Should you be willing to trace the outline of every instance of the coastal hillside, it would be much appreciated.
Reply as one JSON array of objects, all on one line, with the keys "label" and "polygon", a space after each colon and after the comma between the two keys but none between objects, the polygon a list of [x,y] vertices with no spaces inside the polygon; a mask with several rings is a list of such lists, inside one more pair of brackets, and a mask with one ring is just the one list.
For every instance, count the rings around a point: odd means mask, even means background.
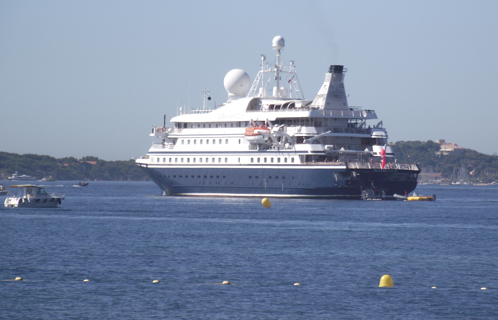
[{"label": "coastal hillside", "polygon": [[498,180],[498,155],[486,155],[473,150],[459,147],[455,144],[451,143],[446,143],[444,140],[436,142],[430,141],[402,141],[390,144],[399,163],[408,162],[417,163],[422,170],[422,172],[419,178],[419,182],[434,183],[492,183]]},{"label": "coastal hillside", "polygon": [[[491,183],[498,180],[498,156],[482,154],[470,149],[461,148],[454,144],[438,143],[430,141],[402,141],[390,144],[398,161],[402,163],[417,163],[422,170],[420,182],[437,183]],[[21,155],[13,153],[0,152],[0,179],[6,179],[15,172],[33,176],[39,179],[50,177],[57,180],[97,180],[120,181],[144,181],[150,179],[135,164],[135,160],[115,161],[107,161],[91,156],[84,157],[80,159],[69,157],[59,159],[45,155],[25,154]]]},{"label": "coastal hillside", "polygon": [[5,180],[14,173],[30,175],[37,179],[50,178],[57,180],[97,180],[120,181],[143,181],[148,179],[144,172],[137,167],[134,160],[120,161],[108,161],[102,160],[96,157],[89,156],[78,159],[71,157],[57,159],[53,157],[45,155],[27,154],[20,155],[14,153],[0,152],[0,178]]}]

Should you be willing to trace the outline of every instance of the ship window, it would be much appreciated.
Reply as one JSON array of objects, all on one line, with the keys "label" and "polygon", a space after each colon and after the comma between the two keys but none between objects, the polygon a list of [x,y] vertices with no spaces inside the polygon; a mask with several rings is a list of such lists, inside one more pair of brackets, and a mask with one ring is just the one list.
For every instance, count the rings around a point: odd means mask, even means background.
[{"label": "ship window", "polygon": [[169,163],[171,163],[172,162],[172,158],[169,158]]},{"label": "ship window", "polygon": [[257,158],[257,162],[260,163],[260,158]]},{"label": "ship window", "polygon": [[223,176],[224,179],[226,179],[226,176]]},{"label": "ship window", "polygon": [[173,178],[176,178],[176,175],[173,175]]},{"label": "ship window", "polygon": [[240,158],[238,158],[238,162],[240,163]]},{"label": "ship window", "polygon": [[218,158],[218,163],[221,163],[221,158]]},{"label": "ship window", "polygon": [[203,128],[207,127],[206,126],[206,124],[203,124]]},{"label": "ship window", "polygon": [[287,158],[284,158],[284,163],[287,163]]},{"label": "ship window", "polygon": [[188,144],[190,144],[190,140],[188,140]]},{"label": "ship window", "polygon": [[177,163],[178,162],[178,158],[175,158],[175,163]]},{"label": "ship window", "polygon": [[249,176],[250,179],[252,179],[252,176]]},{"label": "ship window", "polygon": [[294,158],[292,156],[291,160],[291,163],[294,163]]},{"label": "ship window", "polygon": [[255,179],[258,179],[259,177],[260,176],[255,176]]},{"label": "ship window", "polygon": [[187,163],[190,163],[190,158],[187,158]]},{"label": "ship window", "polygon": [[198,174],[197,178],[201,178],[200,174],[199,176]]},{"label": "ship window", "polygon": [[184,140],[182,138],[181,143],[184,144]]},{"label": "ship window", "polygon": [[199,158],[199,162],[202,163],[202,158]]},{"label": "ship window", "polygon": [[209,139],[206,139],[206,144],[209,144]]},{"label": "ship window", "polygon": [[215,163],[215,158],[212,158],[212,163]]},{"label": "ship window", "polygon": [[267,163],[267,158],[265,156],[264,160],[264,163]]},{"label": "ship window", "polygon": [[211,124],[209,124],[209,128],[211,128]]},{"label": "ship window", "polygon": [[277,163],[280,163],[280,158],[277,158]]},{"label": "ship window", "polygon": [[166,162],[166,158],[163,158],[163,163],[165,163]]},{"label": "ship window", "polygon": [[184,176],[180,175],[179,174],[179,178],[182,178]]},{"label": "ship window", "polygon": [[285,179],[285,176],[282,176],[282,179]]},{"label": "ship window", "polygon": [[196,144],[196,139],[195,140],[194,138],[193,143]]},{"label": "ship window", "polygon": [[203,144],[203,141],[204,140],[200,139],[200,144]]},{"label": "ship window", "polygon": [[204,178],[207,178],[207,175],[204,175]]},{"label": "ship window", "polygon": [[225,158],[225,163],[227,163],[228,162],[228,158]]},{"label": "ship window", "polygon": [[274,162],[274,158],[271,158],[271,163],[273,163]]},{"label": "ship window", "polygon": [[193,163],[195,163],[196,162],[196,158],[193,158]]},{"label": "ship window", "polygon": [[160,162],[160,158],[159,157],[155,160],[158,160],[155,162],[159,163]]},{"label": "ship window", "polygon": [[182,164],[184,159],[182,158],[181,158],[181,162]]},{"label": "ship window", "polygon": [[228,144],[228,139],[227,140],[226,138],[225,143]]},{"label": "ship window", "polygon": [[226,129],[227,125],[227,124],[225,123],[224,125]]},{"label": "ship window", "polygon": [[208,162],[209,159],[207,157],[205,162],[208,163],[209,161]]},{"label": "ship window", "polygon": [[213,178],[213,175],[210,175],[210,178]]},{"label": "ship window", "polygon": [[215,139],[213,139],[213,144],[215,144]]},{"label": "ship window", "polygon": [[238,143],[241,144],[241,139],[240,140],[239,138]]},{"label": "ship window", "polygon": [[222,139],[219,139],[219,144],[222,144]]},{"label": "ship window", "polygon": [[217,178],[219,178],[218,174],[216,177]]},{"label": "ship window", "polygon": [[251,158],[251,163],[254,163],[254,158]]},{"label": "ship window", "polygon": [[275,175],[275,179],[278,179],[280,177],[276,176]]},{"label": "ship window", "polygon": [[238,122],[238,127],[240,127],[241,126],[241,122]]},{"label": "ship window", "polygon": [[273,176],[269,176],[269,179],[273,178],[271,177]]},{"label": "ship window", "polygon": [[231,127],[233,127],[233,123],[231,123]]}]

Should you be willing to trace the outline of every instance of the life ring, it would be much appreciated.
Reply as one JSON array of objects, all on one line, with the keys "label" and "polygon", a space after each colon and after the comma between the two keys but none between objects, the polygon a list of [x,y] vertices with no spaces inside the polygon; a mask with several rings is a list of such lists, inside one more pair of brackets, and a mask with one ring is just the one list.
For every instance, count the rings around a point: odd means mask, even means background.
[{"label": "life ring", "polygon": [[162,131],[163,133],[166,132],[166,128],[164,127],[162,127]]}]

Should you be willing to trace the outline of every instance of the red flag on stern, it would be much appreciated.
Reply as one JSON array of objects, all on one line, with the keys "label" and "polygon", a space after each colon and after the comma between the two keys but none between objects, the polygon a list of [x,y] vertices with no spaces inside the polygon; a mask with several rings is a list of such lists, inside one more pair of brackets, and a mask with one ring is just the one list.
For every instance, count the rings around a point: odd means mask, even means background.
[{"label": "red flag on stern", "polygon": [[385,169],[386,159],[386,144],[385,144],[382,149],[380,153],[380,155],[382,159],[381,166],[382,169]]}]

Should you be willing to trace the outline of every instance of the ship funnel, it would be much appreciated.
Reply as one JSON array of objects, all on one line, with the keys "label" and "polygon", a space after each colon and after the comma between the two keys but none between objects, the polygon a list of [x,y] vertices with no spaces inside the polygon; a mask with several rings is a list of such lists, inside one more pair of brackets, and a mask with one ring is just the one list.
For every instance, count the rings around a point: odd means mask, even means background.
[{"label": "ship funnel", "polygon": [[310,107],[315,107],[319,109],[330,110],[330,109],[339,110],[348,110],[348,105],[347,98],[343,81],[347,70],[341,65],[331,65],[327,73],[326,73],[324,82],[322,86],[313,101]]}]

